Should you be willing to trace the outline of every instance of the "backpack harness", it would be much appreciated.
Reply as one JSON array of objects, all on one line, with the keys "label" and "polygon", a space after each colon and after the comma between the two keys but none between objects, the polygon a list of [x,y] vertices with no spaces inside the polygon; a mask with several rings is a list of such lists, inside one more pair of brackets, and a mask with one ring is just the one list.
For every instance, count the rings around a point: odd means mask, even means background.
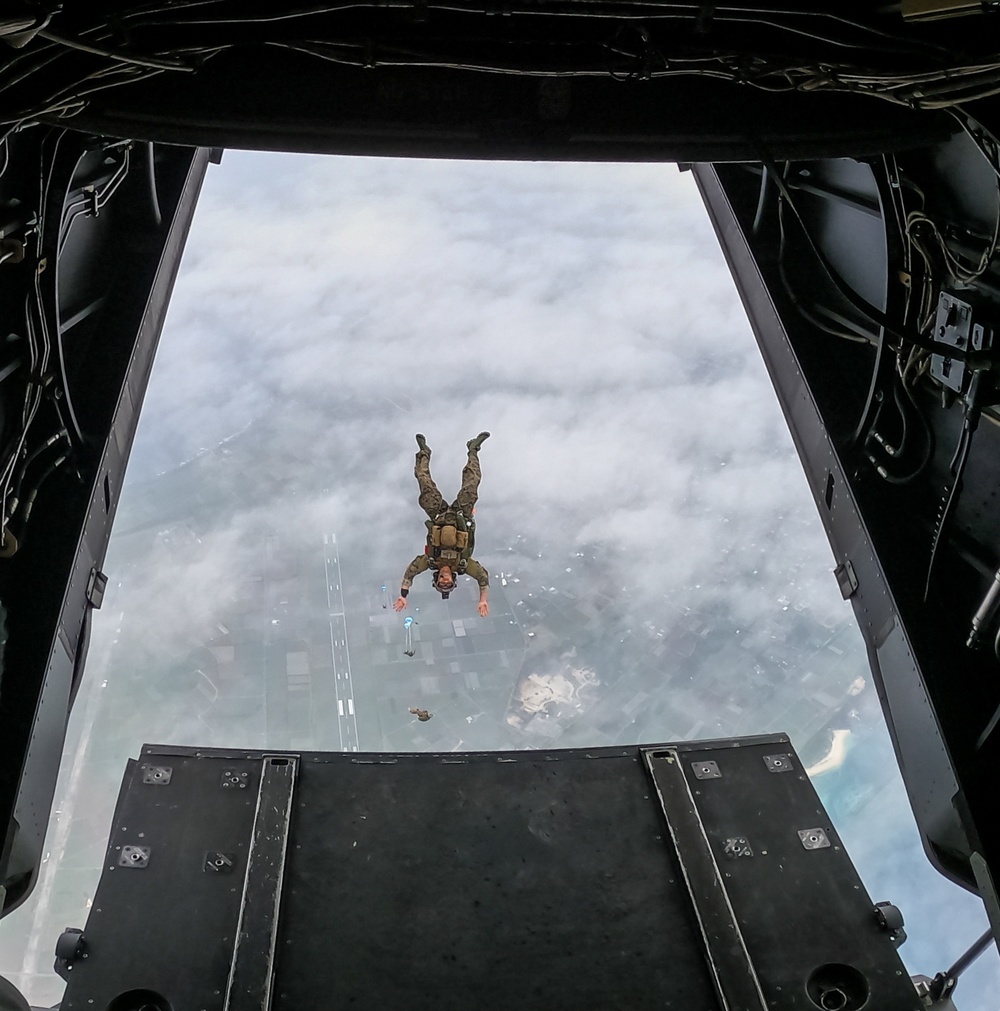
[{"label": "backpack harness", "polygon": [[472,551],[475,524],[474,520],[467,520],[461,510],[450,509],[424,522],[429,530],[425,551],[432,569],[436,569],[446,564],[458,574],[464,574]]}]

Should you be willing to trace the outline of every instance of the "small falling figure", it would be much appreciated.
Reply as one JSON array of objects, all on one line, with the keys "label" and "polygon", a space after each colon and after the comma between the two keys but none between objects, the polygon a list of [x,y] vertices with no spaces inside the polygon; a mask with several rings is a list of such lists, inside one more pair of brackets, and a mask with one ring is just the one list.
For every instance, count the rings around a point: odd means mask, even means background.
[{"label": "small falling figure", "polygon": [[411,714],[416,715],[419,721],[424,722],[428,721],[433,715],[426,710],[412,707],[408,710]]},{"label": "small falling figure", "polygon": [[388,609],[388,604],[387,585],[383,584],[381,587],[382,599],[382,609]]},{"label": "small falling figure", "polygon": [[404,619],[405,641],[404,655],[411,657],[415,656],[415,651],[413,647],[412,630],[412,625],[416,623],[413,618],[408,616]]}]

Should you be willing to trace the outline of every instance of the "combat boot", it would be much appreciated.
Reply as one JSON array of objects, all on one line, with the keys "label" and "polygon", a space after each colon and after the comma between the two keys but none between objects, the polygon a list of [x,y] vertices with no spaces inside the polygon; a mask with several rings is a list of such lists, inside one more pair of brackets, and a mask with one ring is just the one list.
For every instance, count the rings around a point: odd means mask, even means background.
[{"label": "combat boot", "polygon": [[491,436],[489,432],[482,432],[473,439],[467,442],[467,447],[470,452],[477,452],[481,447],[482,443]]},{"label": "combat boot", "polygon": [[424,434],[416,433],[416,441],[418,445],[418,452],[427,454],[429,457],[431,451],[427,445]]}]

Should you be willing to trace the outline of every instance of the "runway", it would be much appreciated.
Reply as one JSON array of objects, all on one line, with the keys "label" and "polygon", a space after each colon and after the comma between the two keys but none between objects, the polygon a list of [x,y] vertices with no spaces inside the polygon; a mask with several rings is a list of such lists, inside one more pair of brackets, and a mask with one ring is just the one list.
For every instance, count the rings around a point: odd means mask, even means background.
[{"label": "runway", "polygon": [[323,534],[327,602],[329,610],[329,638],[337,705],[336,715],[341,751],[359,751],[359,743],[350,658],[338,547],[335,533]]}]

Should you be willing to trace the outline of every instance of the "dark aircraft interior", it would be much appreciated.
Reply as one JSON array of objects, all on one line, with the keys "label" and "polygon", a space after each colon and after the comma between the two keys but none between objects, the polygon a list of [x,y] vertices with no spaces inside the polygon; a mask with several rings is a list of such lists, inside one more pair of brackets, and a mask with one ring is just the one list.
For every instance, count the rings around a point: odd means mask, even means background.
[{"label": "dark aircraft interior", "polygon": [[[742,299],[837,561],[836,580],[854,611],[927,858],[944,877],[981,897],[995,936],[999,928],[1000,822],[994,814],[1000,738],[1000,423],[1000,10],[992,0],[902,0],[894,3],[629,0],[388,0],[333,3],[215,0],[9,0],[0,11],[0,442],[3,512],[0,551],[0,898],[6,914],[28,899],[38,875],[69,711],[85,671],[90,622],[106,588],[103,561],[154,354],[204,175],[225,149],[448,158],[675,162],[693,173]],[[166,753],[152,749],[127,771],[119,811],[181,769],[190,769],[193,798],[209,779],[246,773],[258,789],[258,817],[241,828],[258,859],[237,868],[245,885],[231,952],[198,972],[222,974],[210,997],[168,995],[169,973],[143,983],[137,961],[64,936],[58,962],[71,980],[62,1008],[308,1007],[330,993],[273,981],[306,978],[323,959],[322,947],[281,967],[277,941],[318,927],[282,890],[280,866],[290,840],[316,830],[291,821],[293,791],[354,790],[340,757]],[[962,964],[914,987],[880,990],[884,968],[812,955],[772,965],[755,941],[728,946],[719,938],[770,934],[742,919],[751,893],[705,905],[721,879],[713,829],[721,815],[695,799],[725,750],[715,741],[701,746],[682,744],[606,757],[623,784],[639,773],[654,782],[678,863],[677,925],[631,923],[640,936],[672,931],[694,967],[684,1007],[841,1009],[948,1007]],[[574,975],[567,967],[559,1004],[547,990],[502,1006],[664,1006],[609,989],[600,973]],[[618,793],[576,756],[554,754],[562,789],[587,811]],[[446,789],[447,765],[413,756],[393,771],[392,799]],[[528,787],[517,762],[485,756],[464,771],[493,800]],[[434,991],[403,996],[370,972],[354,1006],[470,1006]],[[878,909],[869,919],[890,960],[902,926]],[[761,749],[764,763],[793,758],[787,740],[748,740],[741,755]],[[668,983],[640,959],[627,971],[650,976],[650,994]],[[267,823],[262,797],[286,805],[283,823]],[[616,858],[639,869],[656,858],[639,851]],[[583,915],[614,920],[620,911],[611,901]],[[777,982],[793,963],[804,981],[797,989]],[[488,1007],[514,992],[502,972]],[[28,1004],[0,984],[0,1009]],[[825,849],[827,835],[795,839],[796,847]],[[728,836],[726,856],[750,851],[741,837]],[[81,989],[99,961],[107,978]],[[137,867],[150,856],[138,843],[130,852]],[[310,879],[289,863],[288,880]],[[688,780],[671,778],[683,758]],[[142,900],[170,903],[167,890]]]}]

